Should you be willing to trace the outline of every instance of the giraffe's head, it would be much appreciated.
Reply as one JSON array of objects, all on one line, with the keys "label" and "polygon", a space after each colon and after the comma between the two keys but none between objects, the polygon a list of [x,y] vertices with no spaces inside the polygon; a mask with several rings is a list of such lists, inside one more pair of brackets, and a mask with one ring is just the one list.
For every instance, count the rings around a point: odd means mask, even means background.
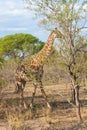
[{"label": "giraffe's head", "polygon": [[63,35],[56,27],[54,31],[53,29],[54,35],[54,37],[57,38],[63,38]]},{"label": "giraffe's head", "polygon": [[53,38],[56,38],[57,36],[56,29],[52,31],[51,35],[53,35]]}]

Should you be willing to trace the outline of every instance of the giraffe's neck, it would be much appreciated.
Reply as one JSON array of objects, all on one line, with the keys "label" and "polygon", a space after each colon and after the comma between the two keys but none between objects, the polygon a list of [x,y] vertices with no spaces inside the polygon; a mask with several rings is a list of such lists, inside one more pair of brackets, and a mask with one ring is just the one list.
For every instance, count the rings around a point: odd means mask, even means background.
[{"label": "giraffe's neck", "polygon": [[40,55],[47,58],[49,55],[53,45],[55,37],[54,39],[54,35],[50,34],[50,36],[49,36],[47,41],[46,42],[44,46],[37,54],[38,55]]},{"label": "giraffe's neck", "polygon": [[43,64],[49,55],[51,51],[55,37],[54,38],[54,33],[52,32],[49,36],[44,46],[37,54],[33,55],[32,59],[33,57],[32,62],[36,63],[35,62],[37,63],[35,64]]}]

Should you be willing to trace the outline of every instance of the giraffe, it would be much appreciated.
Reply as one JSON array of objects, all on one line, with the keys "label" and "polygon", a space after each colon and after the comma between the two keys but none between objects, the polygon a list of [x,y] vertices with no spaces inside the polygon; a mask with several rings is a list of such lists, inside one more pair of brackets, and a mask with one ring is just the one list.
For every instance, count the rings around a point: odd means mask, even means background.
[{"label": "giraffe", "polygon": [[23,93],[25,85],[27,81],[28,78],[28,80],[33,82],[34,90],[32,94],[32,100],[31,98],[30,108],[33,108],[34,97],[35,97],[37,87],[40,88],[42,94],[46,102],[48,108],[52,108],[51,107],[50,103],[49,103],[45,92],[42,84],[43,70],[43,66],[45,62],[45,61],[48,57],[50,54],[55,38],[63,38],[63,36],[60,31],[59,31],[56,29],[52,31],[43,47],[40,51],[33,55],[31,57],[28,64],[21,65],[17,70],[16,75],[16,84],[19,89],[20,87],[21,99],[21,105],[23,105],[26,109],[26,105],[25,105]]}]

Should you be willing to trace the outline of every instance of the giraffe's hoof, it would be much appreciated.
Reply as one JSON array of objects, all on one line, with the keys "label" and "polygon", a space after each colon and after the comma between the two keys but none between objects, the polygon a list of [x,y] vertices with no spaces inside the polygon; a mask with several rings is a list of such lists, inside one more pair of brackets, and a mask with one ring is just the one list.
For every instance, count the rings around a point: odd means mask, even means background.
[{"label": "giraffe's hoof", "polygon": [[31,110],[32,109],[34,108],[32,102],[30,105]]},{"label": "giraffe's hoof", "polygon": [[50,109],[52,109],[50,104],[48,103],[47,102],[47,107]]},{"label": "giraffe's hoof", "polygon": [[24,104],[24,109],[27,109],[27,106],[28,105]]}]

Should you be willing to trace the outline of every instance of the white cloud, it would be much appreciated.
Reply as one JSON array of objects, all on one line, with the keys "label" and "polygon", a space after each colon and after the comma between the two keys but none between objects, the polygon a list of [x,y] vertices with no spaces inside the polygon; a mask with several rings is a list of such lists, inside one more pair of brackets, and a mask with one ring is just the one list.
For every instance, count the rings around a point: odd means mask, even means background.
[{"label": "white cloud", "polygon": [[[15,0],[11,1],[13,0],[9,0],[2,2],[1,0],[0,3],[0,16],[7,15],[17,16],[20,15],[27,15],[31,16],[31,13],[30,15],[29,10],[25,9],[23,5],[23,3],[14,1]],[[20,7],[19,5],[20,3]]]},{"label": "white cloud", "polygon": [[30,13],[24,9],[12,9],[4,10],[0,9],[0,15],[10,15],[14,16],[21,15],[28,15]]},{"label": "white cloud", "polygon": [[11,9],[15,8],[16,6],[15,2],[11,0],[6,0],[8,1],[0,1],[0,9],[6,9],[7,11],[8,8]]},{"label": "white cloud", "polygon": [[10,0],[6,2],[5,1],[5,5],[8,7],[10,8],[8,9],[12,9],[15,8],[16,4],[14,1]]},{"label": "white cloud", "polygon": [[0,28],[0,30],[7,31],[26,31],[28,29],[25,27],[7,27],[5,28]]},{"label": "white cloud", "polygon": [[[41,32],[43,31],[39,32],[40,29],[37,28],[37,20],[35,19],[32,20],[33,14],[33,12],[29,11],[31,10],[26,9],[25,4],[24,6],[23,0],[0,0],[0,36],[4,36],[8,34],[19,33],[19,32],[30,33],[38,37],[38,35],[41,39],[45,39],[45,36],[40,35],[43,33]],[[45,35],[47,33],[42,34]]]}]

